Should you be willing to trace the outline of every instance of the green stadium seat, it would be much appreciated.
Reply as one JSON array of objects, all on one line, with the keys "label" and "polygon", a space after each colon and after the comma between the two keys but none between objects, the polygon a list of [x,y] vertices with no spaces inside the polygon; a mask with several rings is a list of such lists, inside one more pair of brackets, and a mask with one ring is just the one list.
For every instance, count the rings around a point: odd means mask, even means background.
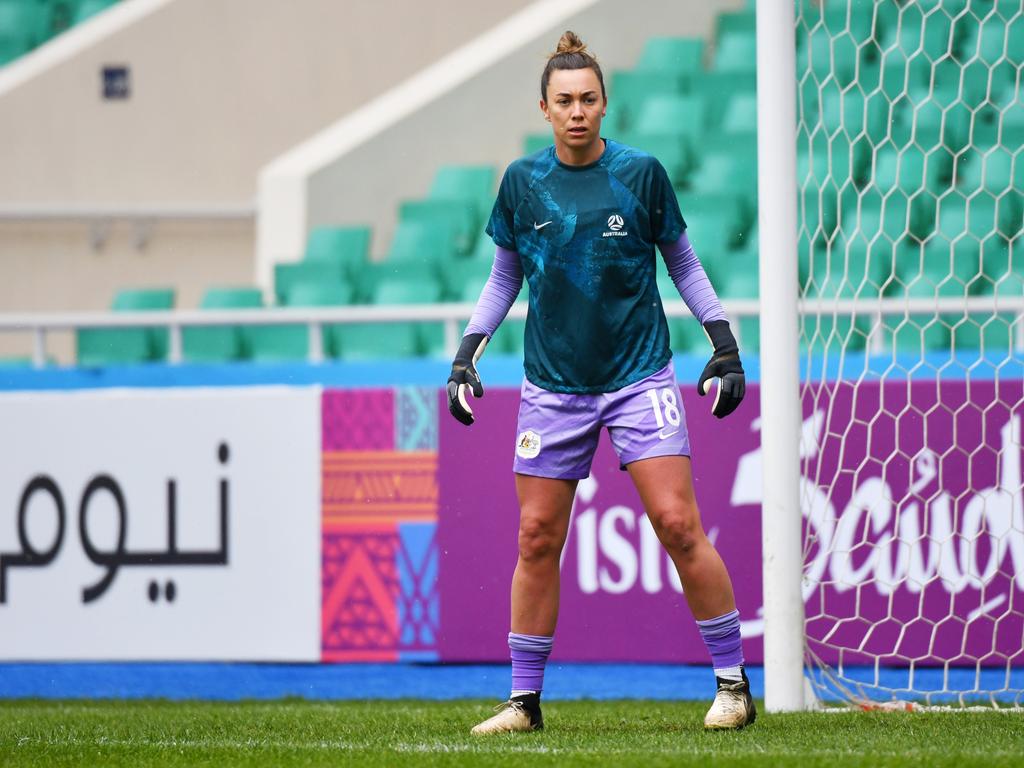
[{"label": "green stadium seat", "polygon": [[493,262],[496,250],[496,246],[491,236],[482,230],[479,235],[475,245],[465,261],[451,261],[448,263],[464,263],[467,261],[485,261],[489,265]]},{"label": "green stadium seat", "polygon": [[688,139],[682,134],[669,132],[659,133],[631,130],[633,131],[621,131],[616,138],[620,142],[652,154],[662,163],[674,187],[683,188],[686,184],[693,165],[694,154]]},{"label": "green stadium seat", "polygon": [[344,360],[368,360],[417,357],[423,354],[416,323],[407,322],[396,322],[392,323],[370,323],[348,324],[336,326],[332,332],[336,355]]},{"label": "green stadium seat", "polygon": [[343,277],[350,280],[354,278],[359,269],[368,262],[370,254],[371,228],[362,226],[353,227],[315,227],[308,235],[304,261],[335,263],[340,266]]},{"label": "green stadium seat", "polygon": [[475,207],[461,201],[425,199],[402,202],[399,212],[399,221],[388,256],[388,261],[425,259],[429,261],[440,261],[455,255],[468,253],[478,233]]},{"label": "green stadium seat", "polygon": [[708,130],[716,130],[721,124],[730,101],[740,94],[756,94],[756,75],[752,72],[728,72],[709,71],[704,73],[693,84],[691,90],[692,95],[699,97],[704,103],[705,124]]},{"label": "green stadium seat", "polygon": [[440,284],[435,281],[427,281],[403,276],[384,278],[377,282],[374,292],[374,304],[382,305],[393,304],[423,304],[441,302],[442,292]]},{"label": "green stadium seat", "polygon": [[[404,276],[387,278],[378,282],[375,289],[374,303],[378,305],[389,305],[435,303],[443,300],[441,285],[436,281],[412,280]],[[440,322],[418,322],[413,325],[415,333],[417,354],[442,355],[444,350],[444,324]],[[393,329],[394,334],[405,333]],[[339,341],[340,348],[344,349],[343,343]]]},{"label": "green stadium seat", "polygon": [[983,355],[999,360],[1013,360],[1018,354],[1015,347],[1015,335],[1020,332],[1013,314],[1000,313],[985,315],[974,314],[961,317],[951,329],[951,338],[955,350],[977,350]]},{"label": "green stadium seat", "polygon": [[493,263],[493,259],[489,261],[484,259],[476,259],[457,263],[453,262],[445,278],[445,292],[449,299],[455,301],[475,302],[489,277]]},{"label": "green stadium seat", "polygon": [[488,213],[495,197],[496,169],[491,165],[470,165],[462,166],[450,165],[439,168],[432,183],[429,194],[430,199],[462,201],[471,205],[475,208],[477,219]]},{"label": "green stadium seat", "polygon": [[757,188],[757,146],[755,137],[735,135],[727,136],[716,135],[706,137],[702,140],[698,160],[699,165],[690,177],[690,188],[702,194],[735,194],[740,196],[746,209],[750,211],[756,210]]},{"label": "green stadium seat", "polygon": [[927,151],[912,146],[899,151],[887,145],[877,151],[873,168],[872,182],[880,191],[887,192],[897,188],[905,194],[910,195],[923,188],[937,192],[948,188],[951,182],[953,169],[953,156],[943,148]]},{"label": "green stadium seat", "polygon": [[704,250],[714,255],[739,247],[753,226],[752,211],[745,208],[741,196],[732,193],[702,194],[699,190],[693,193],[677,194],[677,200],[687,226],[688,234],[696,252],[710,275],[717,276],[716,268],[703,259]]},{"label": "green stadium seat", "polygon": [[723,36],[733,34],[739,34],[752,35],[756,33],[756,12],[746,9],[740,11],[720,13],[716,16],[715,30],[715,38],[720,41]]},{"label": "green stadium seat", "polygon": [[78,5],[74,18],[76,24],[84,21],[100,13],[117,4],[118,0],[81,0]]},{"label": "green stadium seat", "polygon": [[[529,134],[525,137],[523,147],[524,154],[529,155],[552,146],[553,142],[553,137],[551,131],[546,131],[548,132]],[[611,112],[611,105],[608,110]]]},{"label": "green stadium seat", "polygon": [[[314,284],[298,284],[290,295],[290,306],[299,307],[338,307],[347,305],[352,303],[354,296],[353,288],[345,284]],[[321,328],[322,344],[322,352],[325,357],[336,356],[338,352],[338,331],[344,324],[326,324]]]},{"label": "green stadium seat", "polygon": [[347,278],[346,270],[342,262],[338,261],[318,260],[304,260],[304,261],[276,264],[274,268],[274,286],[277,303],[283,305],[291,304],[291,293],[296,286],[320,283],[329,285],[344,284]]},{"label": "green stadium seat", "polygon": [[49,15],[46,6],[33,0],[0,0],[0,66],[19,57],[46,40],[49,36]]},{"label": "green stadium seat", "polygon": [[701,72],[705,46],[703,38],[657,37],[647,39],[637,63],[636,70],[641,71],[680,75],[687,78],[694,75],[699,77]]},{"label": "green stadium seat", "polygon": [[745,133],[756,130],[757,122],[757,103],[756,94],[751,92],[743,92],[730,97],[720,126],[725,133]]},{"label": "green stadium seat", "polygon": [[[362,272],[356,286],[356,302],[361,303],[375,303],[379,284],[391,280],[404,281],[426,285],[436,285],[442,281],[446,269],[456,261],[441,263],[433,263],[421,261],[376,262],[368,265]],[[462,263],[467,263],[471,260],[467,259]]]},{"label": "green stadium seat", "polygon": [[656,95],[645,100],[637,117],[636,128],[638,132],[655,134],[676,133],[691,141],[695,141],[703,134],[706,121],[705,106],[702,98],[698,96]]},{"label": "green stadium seat", "polygon": [[[283,324],[279,325],[256,325],[243,327],[243,338],[249,350],[249,357],[255,362],[278,362],[306,360],[309,354],[309,327],[302,324]],[[342,306],[351,302],[353,293],[351,287],[343,283],[328,284],[314,282],[296,284],[288,294],[289,307],[321,307]],[[329,357],[333,351],[332,342],[337,326],[328,324],[322,328],[322,354]]]},{"label": "green stadium seat", "polygon": [[[76,332],[77,358],[78,364],[86,367],[159,361],[166,358],[169,344],[167,330],[158,328],[117,328],[113,329],[83,329]],[[174,309],[174,289],[127,289],[118,291],[110,308],[115,312],[157,311]]]},{"label": "green stadium seat", "polygon": [[353,303],[354,291],[350,284],[340,283],[303,282],[295,285],[289,293],[286,306],[295,307],[321,307],[344,306]]},{"label": "green stadium seat", "polygon": [[644,102],[654,96],[682,96],[688,91],[688,82],[684,76],[677,73],[639,70],[629,71],[618,70],[612,73],[608,97],[610,107],[614,106],[614,115],[611,109],[605,121],[611,120],[610,125],[617,130],[627,130],[639,123],[639,116]]},{"label": "green stadium seat", "polygon": [[243,327],[243,338],[248,351],[248,358],[257,363],[275,363],[307,360],[309,352],[309,331],[305,325],[256,325]]},{"label": "green stadium seat", "polygon": [[[244,336],[240,326],[225,326],[193,327],[182,328],[182,346],[184,359],[192,362],[226,362],[241,359],[247,356],[248,351],[245,347]],[[200,303],[200,309],[216,310],[261,308],[263,303],[261,290],[254,288],[211,288],[205,292]]]},{"label": "green stadium seat", "polygon": [[737,31],[725,33],[719,38],[714,58],[713,69],[720,72],[756,72],[756,35],[752,32]]}]

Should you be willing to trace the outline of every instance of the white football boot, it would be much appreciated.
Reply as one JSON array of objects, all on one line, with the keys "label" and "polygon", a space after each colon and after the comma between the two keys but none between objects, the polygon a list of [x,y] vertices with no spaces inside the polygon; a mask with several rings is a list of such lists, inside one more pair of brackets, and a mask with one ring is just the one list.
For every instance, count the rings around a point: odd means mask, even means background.
[{"label": "white football boot", "polygon": [[543,719],[539,705],[539,697],[536,693],[530,696],[516,697],[495,707],[497,714],[480,723],[471,729],[471,734],[480,735],[541,730],[543,729]]},{"label": "white football boot", "polygon": [[756,708],[750,692],[750,687],[745,671],[741,671],[742,681],[731,681],[716,677],[717,689],[715,699],[704,720],[704,730],[737,730],[753,723],[756,718]]}]

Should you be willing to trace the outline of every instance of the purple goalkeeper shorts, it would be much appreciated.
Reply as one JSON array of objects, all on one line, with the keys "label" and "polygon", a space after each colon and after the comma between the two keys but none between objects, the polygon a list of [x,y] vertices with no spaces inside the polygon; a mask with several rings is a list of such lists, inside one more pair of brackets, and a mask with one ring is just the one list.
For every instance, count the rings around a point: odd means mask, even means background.
[{"label": "purple goalkeeper shorts", "polygon": [[646,378],[614,392],[597,394],[566,394],[547,391],[523,380],[518,421],[514,471],[521,474],[559,479],[582,479],[588,477],[602,426],[606,427],[622,467],[637,460],[660,456],[690,456],[690,447],[684,412],[671,361],[667,366]]}]

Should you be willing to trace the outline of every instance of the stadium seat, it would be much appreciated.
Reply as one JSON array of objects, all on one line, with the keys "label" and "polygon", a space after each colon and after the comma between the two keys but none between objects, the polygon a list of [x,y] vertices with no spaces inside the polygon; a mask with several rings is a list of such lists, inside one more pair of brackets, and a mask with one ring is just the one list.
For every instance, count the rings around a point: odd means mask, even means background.
[{"label": "stadium seat", "polygon": [[715,38],[720,41],[722,37],[732,34],[748,34],[753,35],[756,31],[756,13],[749,9],[739,10],[739,11],[719,13],[716,18],[715,25]]},{"label": "stadium seat", "polygon": [[[524,154],[529,155],[552,146],[553,142],[553,137],[551,131],[529,134],[524,138],[523,150]],[[611,112],[611,105],[608,110]]]},{"label": "stadium seat", "polygon": [[729,98],[722,120],[721,127],[724,132],[732,134],[756,131],[757,121],[757,103],[756,94],[752,92],[741,92]]},{"label": "stadium seat", "polygon": [[[390,280],[407,281],[411,283],[431,286],[426,295],[432,295],[433,287],[439,284],[444,285],[442,281],[445,271],[454,261],[444,262],[443,264],[421,261],[374,262],[364,268],[356,285],[356,303],[372,303],[376,301],[379,284]],[[462,263],[468,263],[472,260],[467,259]]]},{"label": "stadium seat", "polygon": [[717,130],[721,124],[727,107],[730,101],[742,94],[756,94],[756,75],[751,72],[725,72],[707,71],[692,84],[691,93],[701,99],[704,103],[705,127],[710,131]]},{"label": "stadium seat", "polygon": [[[76,332],[77,358],[78,364],[85,367],[150,362],[166,359],[168,350],[168,331],[157,328],[117,328],[113,329],[81,329]],[[173,309],[175,293],[173,289],[125,289],[117,292],[111,306],[113,312],[157,311]]]},{"label": "stadium seat", "polygon": [[[252,325],[243,328],[243,338],[249,350],[249,357],[255,362],[277,362],[307,360],[309,353],[309,327],[303,324],[283,324],[279,325]],[[344,283],[327,284],[314,282],[296,284],[288,294],[288,307],[321,307],[342,306],[351,302],[353,289]],[[322,353],[326,357],[333,353],[332,341],[338,327],[330,324],[322,327]]]},{"label": "stadium seat", "polygon": [[423,261],[436,264],[448,258],[468,252],[477,235],[476,220],[472,206],[455,201],[439,200],[418,200],[401,203],[399,219],[387,257],[387,261]]},{"label": "stadium seat", "polygon": [[[182,329],[183,358],[192,362],[229,362],[247,357],[248,351],[245,346],[243,333],[240,326],[212,326],[208,327],[187,327]],[[200,303],[200,309],[215,310],[261,308],[263,303],[261,290],[254,288],[211,288],[205,292]]]},{"label": "stadium seat", "polygon": [[417,357],[423,355],[416,324],[409,322],[394,322],[392,323],[366,323],[337,325],[332,330],[332,335],[335,355],[344,360],[366,360]]},{"label": "stadium seat", "polygon": [[430,199],[461,201],[470,205],[474,208],[475,226],[479,226],[481,219],[489,214],[495,195],[496,169],[488,165],[468,165],[464,166],[448,165],[438,169],[431,186],[429,194]]},{"label": "stadium seat", "polygon": [[752,211],[745,208],[741,196],[731,193],[705,194],[698,191],[678,194],[677,198],[680,210],[686,223],[690,241],[710,274],[717,275],[714,266],[710,266],[704,257],[705,251],[709,256],[739,247],[745,236],[753,224]]},{"label": "stadium seat", "polygon": [[719,72],[748,72],[752,73],[756,71],[756,35],[752,32],[737,31],[724,33],[718,40],[714,58],[713,69]]},{"label": "stadium seat", "polygon": [[338,264],[345,279],[352,280],[360,269],[369,261],[371,233],[370,227],[357,226],[353,227],[316,227],[308,235],[304,261],[334,263]]},{"label": "stadium seat", "polygon": [[668,132],[659,133],[633,130],[619,132],[615,137],[622,143],[647,152],[656,157],[663,165],[673,186],[678,189],[684,188],[693,165],[694,154],[688,139],[680,133]]},{"label": "stadium seat", "polygon": [[46,40],[49,35],[49,10],[45,5],[34,0],[0,0],[0,66],[22,55]]},{"label": "stadium seat", "polygon": [[684,76],[676,73],[638,70],[628,71],[619,70],[612,72],[608,96],[610,107],[609,111],[610,125],[614,130],[624,131],[639,126],[640,113],[644,102],[654,96],[682,96],[688,91],[688,85]]},{"label": "stadium seat", "polygon": [[650,133],[654,134],[675,133],[691,141],[698,139],[704,132],[706,120],[704,101],[700,96],[666,95],[655,95],[644,100],[636,122],[636,130],[641,133]]},{"label": "stadium seat", "polygon": [[[454,254],[467,254],[475,241],[475,237],[478,231],[478,203],[471,203],[463,200],[430,198],[422,200],[406,201],[401,204],[399,212],[400,222],[416,222],[429,225],[432,230],[444,228],[452,231]],[[441,258],[452,254],[451,250],[438,252]]]},{"label": "stadium seat", "polygon": [[1019,332],[1019,323],[1013,314],[1000,313],[998,314],[974,314],[957,317],[950,331],[953,346],[955,350],[976,350],[996,362],[1012,359],[1018,354],[1015,349],[1015,334]]},{"label": "stadium seat", "polygon": [[340,260],[333,261],[325,260],[302,260],[304,261],[276,264],[274,268],[274,289],[277,303],[281,305],[288,305],[292,303],[291,294],[297,286],[313,284],[336,285],[346,284],[347,276],[345,266]]},{"label": "stadium seat", "polygon": [[[407,276],[383,278],[375,286],[374,303],[378,305],[390,305],[436,303],[442,300],[442,287],[437,281],[411,279]],[[419,322],[411,324],[414,332],[416,354],[432,354],[442,355],[444,350],[444,324],[440,322]],[[393,329],[389,333],[403,337],[405,331]]]},{"label": "stadium seat", "polygon": [[273,325],[247,326],[243,328],[243,336],[249,359],[257,363],[272,363],[305,361],[309,356],[309,329],[303,325],[283,325]]},{"label": "stadium seat", "polygon": [[74,19],[76,24],[86,20],[117,4],[118,0],[81,0],[78,4]]},{"label": "stadium seat", "polygon": [[445,279],[445,294],[451,301],[476,302],[484,285],[490,276],[493,260],[475,259],[453,264]]},{"label": "stadium seat", "polygon": [[702,138],[697,167],[690,178],[690,188],[702,194],[734,194],[739,196],[747,210],[756,210],[757,180],[757,150],[756,139],[753,135],[743,136],[734,135],[728,136],[715,135]]},{"label": "stadium seat", "polygon": [[636,66],[637,72],[649,72],[667,76],[678,75],[684,78],[684,85],[692,77],[700,78],[705,44],[703,38],[659,37],[652,37],[646,41]]}]

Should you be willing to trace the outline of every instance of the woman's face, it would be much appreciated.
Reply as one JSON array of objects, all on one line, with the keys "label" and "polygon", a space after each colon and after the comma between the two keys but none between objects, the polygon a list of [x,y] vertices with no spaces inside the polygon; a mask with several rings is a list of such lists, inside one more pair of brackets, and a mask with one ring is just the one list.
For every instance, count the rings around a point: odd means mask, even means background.
[{"label": "woman's face", "polygon": [[572,157],[583,157],[595,151],[600,155],[600,127],[607,105],[602,93],[600,82],[594,70],[590,68],[570,70],[556,70],[551,73],[548,84],[546,100],[541,100],[540,105],[545,117],[552,125],[556,147],[564,147]]}]

